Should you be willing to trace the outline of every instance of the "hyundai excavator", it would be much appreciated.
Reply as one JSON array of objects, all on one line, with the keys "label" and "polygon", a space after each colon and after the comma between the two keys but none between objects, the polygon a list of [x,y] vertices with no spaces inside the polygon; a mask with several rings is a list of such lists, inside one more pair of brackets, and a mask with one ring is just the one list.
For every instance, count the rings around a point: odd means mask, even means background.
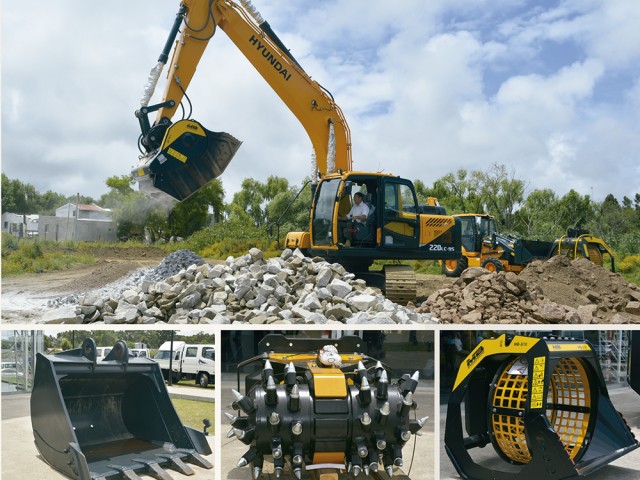
[{"label": "hyundai excavator", "polygon": [[[442,260],[459,258],[461,254],[461,220],[443,214],[443,210],[433,205],[420,205],[412,181],[388,174],[357,171],[353,169],[350,130],[342,111],[330,93],[308,75],[249,0],[183,0],[157,65],[152,69],[137,115],[142,132],[138,143],[142,154],[132,173],[143,191],[168,195],[181,202],[223,172],[242,143],[228,133],[210,131],[191,118],[172,119],[184,98],[189,101],[186,92],[207,44],[220,27],[301,123],[309,136],[313,147],[311,158],[313,177],[309,232],[289,232],[284,245],[289,248],[298,248],[306,254],[342,264],[346,269],[385,291],[387,297],[397,302],[415,301],[416,281],[412,268],[400,265],[387,265],[378,273],[369,269],[375,260]],[[370,211],[365,222],[354,223],[340,221],[349,210],[355,193],[361,193]],[[175,46],[167,75],[167,81],[162,101],[154,105],[148,104],[175,41]],[[151,113],[157,113],[152,124],[149,118]],[[354,239],[346,243],[344,234]]]}]

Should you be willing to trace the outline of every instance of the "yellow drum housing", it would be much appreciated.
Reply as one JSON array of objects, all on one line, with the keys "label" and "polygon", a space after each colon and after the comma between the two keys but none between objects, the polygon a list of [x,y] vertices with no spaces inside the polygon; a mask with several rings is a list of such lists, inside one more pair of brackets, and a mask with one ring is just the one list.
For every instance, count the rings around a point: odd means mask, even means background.
[{"label": "yellow drum housing", "polygon": [[[448,404],[445,433],[445,450],[462,478],[473,480],[560,480],[585,476],[640,446],[624,419],[615,409],[609,397],[596,354],[590,343],[584,340],[503,335],[495,339],[483,340],[460,365]],[[497,470],[494,462],[474,461],[469,451],[490,443],[503,460],[515,466],[506,471]],[[461,408],[463,402],[465,406],[464,424]]]}]

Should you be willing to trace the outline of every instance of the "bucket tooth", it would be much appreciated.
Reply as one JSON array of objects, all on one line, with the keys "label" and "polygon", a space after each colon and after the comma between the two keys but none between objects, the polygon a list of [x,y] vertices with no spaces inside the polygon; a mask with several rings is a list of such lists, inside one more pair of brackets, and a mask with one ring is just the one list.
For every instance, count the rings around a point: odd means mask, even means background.
[{"label": "bucket tooth", "polygon": [[246,429],[249,425],[249,418],[247,417],[242,417],[233,415],[227,412],[223,412],[229,420],[233,428],[244,429]]},{"label": "bucket tooth", "polygon": [[243,467],[254,461],[258,457],[258,453],[256,449],[252,447],[246,452],[240,458],[237,463],[237,467]]},{"label": "bucket tooth", "polygon": [[297,384],[292,386],[292,388],[288,398],[288,409],[293,412],[297,412],[300,408],[300,399],[299,388]]},{"label": "bucket tooth", "polygon": [[192,450],[185,451],[184,449],[179,451],[186,453],[187,457],[186,458],[187,461],[202,468],[211,469],[213,468],[213,464],[210,462],[196,451]]},{"label": "bucket tooth", "polygon": [[298,436],[302,434],[303,427],[302,422],[298,421],[296,421],[292,424],[291,428],[291,432],[294,436]]},{"label": "bucket tooth", "polygon": [[421,435],[419,431],[426,423],[429,417],[425,416],[417,420],[414,420],[410,421],[409,426],[409,430],[410,430],[412,434]]},{"label": "bucket tooth", "polygon": [[362,361],[359,361],[356,368],[357,372],[358,385],[362,382],[362,379],[367,378],[367,371]]},{"label": "bucket tooth", "polygon": [[169,461],[168,467],[173,469],[185,475],[192,475],[195,473],[191,467],[184,462],[180,456],[171,454],[159,454],[157,455]]},{"label": "bucket tooth", "polygon": [[385,468],[385,470],[387,474],[390,478],[393,477],[393,466],[389,464]]},{"label": "bucket tooth", "polygon": [[276,478],[281,478],[284,472],[284,456],[282,455],[282,451],[280,448],[280,454],[278,457],[274,456],[274,471]]},{"label": "bucket tooth", "polygon": [[407,378],[407,376],[403,376],[404,381],[402,382],[401,387],[403,396],[407,396],[408,392],[415,393],[415,391],[419,382],[419,371],[415,371],[411,377]]},{"label": "bucket tooth", "polygon": [[399,404],[398,409],[399,407],[398,414],[399,416],[403,417],[408,415],[410,410],[413,405],[413,393],[409,391],[403,398],[403,400],[401,404]]},{"label": "bucket tooth", "polygon": [[134,470],[130,467],[128,467],[117,465],[110,464],[109,467],[119,472],[121,478],[129,480],[142,480],[142,478],[136,474]]},{"label": "bucket tooth", "polygon": [[259,480],[263,470],[264,458],[262,454],[257,454],[251,463],[252,471],[252,480]]},{"label": "bucket tooth", "polygon": [[279,430],[280,426],[280,415],[276,412],[272,412],[269,417],[269,423],[272,433],[276,433]]},{"label": "bucket tooth", "polygon": [[292,387],[297,384],[297,375],[295,367],[293,363],[294,362],[289,362],[285,368],[284,376],[285,382],[285,383],[288,387]]},{"label": "bucket tooth", "polygon": [[252,468],[252,479],[255,480],[259,480],[259,479],[261,476],[262,472],[262,468],[257,466]]},{"label": "bucket tooth", "polygon": [[268,376],[266,384],[266,394],[265,403],[270,406],[277,405],[278,401],[277,391],[275,382],[272,376]]},{"label": "bucket tooth", "polygon": [[241,410],[248,415],[254,412],[256,409],[255,405],[252,399],[248,397],[243,395],[239,392],[232,388],[232,393],[235,399],[231,407],[235,410]]},{"label": "bucket tooth", "polygon": [[249,429],[245,430],[238,429],[233,427],[233,432],[236,437],[245,444],[248,445],[252,442],[255,436],[255,427],[250,427]]},{"label": "bucket tooth", "polygon": [[383,370],[379,378],[377,383],[377,387],[376,398],[380,400],[386,400],[388,397],[388,389],[389,385],[387,373]]},{"label": "bucket tooth", "polygon": [[354,478],[358,476],[360,473],[362,469],[361,466],[357,465],[353,465],[351,473]]},{"label": "bucket tooth", "polygon": [[379,459],[378,454],[375,450],[371,449],[369,455],[369,464],[370,470],[374,473],[378,471],[378,467]]},{"label": "bucket tooth", "polygon": [[382,426],[385,425],[390,414],[390,405],[388,401],[386,401],[380,408],[378,411],[378,419],[377,417],[378,424]]},{"label": "bucket tooth", "polygon": [[371,403],[371,389],[368,381],[366,377],[363,377],[360,384],[360,388],[358,394],[358,399],[361,404],[365,405]]},{"label": "bucket tooth", "polygon": [[137,458],[132,461],[145,465],[145,473],[159,480],[173,480],[170,474],[159,465],[157,461],[153,461],[144,459]]},{"label": "bucket tooth", "polygon": [[367,432],[370,430],[371,426],[372,420],[368,412],[364,412],[361,416],[360,418],[360,422],[364,431]]},{"label": "bucket tooth", "polygon": [[268,378],[273,376],[274,372],[271,362],[267,359],[265,362],[262,374],[264,383],[266,384]]}]

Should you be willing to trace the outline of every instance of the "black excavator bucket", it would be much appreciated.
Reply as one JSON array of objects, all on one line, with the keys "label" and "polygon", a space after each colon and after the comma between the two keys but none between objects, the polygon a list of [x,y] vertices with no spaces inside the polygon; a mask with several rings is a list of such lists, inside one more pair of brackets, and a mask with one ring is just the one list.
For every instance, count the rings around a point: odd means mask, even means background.
[{"label": "black excavator bucket", "polygon": [[[621,414],[616,411],[609,397],[596,354],[590,343],[583,340],[527,337],[502,335],[498,339],[483,340],[461,364],[448,405],[445,434],[445,449],[457,471],[464,479],[485,480],[560,480],[585,476],[640,446]],[[474,461],[469,451],[490,444],[501,459],[508,463],[506,471],[495,468],[495,462]],[[464,434],[461,405],[465,403]]]},{"label": "black excavator bucket", "polygon": [[182,425],[170,399],[158,364],[150,359],[130,356],[126,344],[120,340],[101,363],[96,362],[96,345],[92,339],[86,339],[80,348],[53,355],[38,354],[31,401],[31,417],[36,446],[45,461],[54,468],[74,479],[85,480],[140,479],[138,473],[148,474],[156,478],[167,480],[172,478],[164,468],[170,468],[187,475],[195,473],[188,462],[210,470],[212,464],[202,456],[212,454],[203,432]]},{"label": "black excavator bucket", "polygon": [[142,158],[142,163],[132,171],[135,180],[139,182],[141,191],[153,195],[160,191],[179,201],[183,201],[223,173],[242,142],[225,132],[213,132],[206,129],[198,122],[191,120],[181,120],[168,127],[161,145],[158,149]]}]

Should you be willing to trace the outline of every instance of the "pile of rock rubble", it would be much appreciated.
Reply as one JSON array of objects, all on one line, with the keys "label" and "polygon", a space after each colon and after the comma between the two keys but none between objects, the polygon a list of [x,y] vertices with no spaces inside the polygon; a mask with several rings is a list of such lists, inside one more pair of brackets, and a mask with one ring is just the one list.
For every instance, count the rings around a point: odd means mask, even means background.
[{"label": "pile of rock rubble", "polygon": [[78,304],[50,310],[42,321],[49,323],[65,323],[150,324],[160,322],[175,324],[222,324],[239,323],[262,324],[351,324],[372,323],[385,324],[429,323],[437,321],[430,313],[417,313],[415,309],[401,306],[392,302],[347,271],[340,264],[331,264],[320,258],[307,258],[300,251],[284,250],[280,257],[265,259],[261,250],[254,248],[239,258],[229,257],[224,264],[212,265],[197,262],[164,278],[158,279],[158,275],[147,274],[137,285],[117,293],[91,292],[78,297]]},{"label": "pile of rock rubble", "polygon": [[[478,324],[482,323],[509,324],[534,323],[539,324],[576,323],[640,323],[640,289],[624,280],[621,276],[607,271],[585,259],[572,261],[565,256],[557,256],[545,262],[532,262],[520,276],[510,272],[493,272],[477,267],[467,269],[454,284],[436,291],[416,310],[420,313],[430,313],[444,323],[455,323]],[[565,299],[571,299],[573,305],[564,304]]]}]

